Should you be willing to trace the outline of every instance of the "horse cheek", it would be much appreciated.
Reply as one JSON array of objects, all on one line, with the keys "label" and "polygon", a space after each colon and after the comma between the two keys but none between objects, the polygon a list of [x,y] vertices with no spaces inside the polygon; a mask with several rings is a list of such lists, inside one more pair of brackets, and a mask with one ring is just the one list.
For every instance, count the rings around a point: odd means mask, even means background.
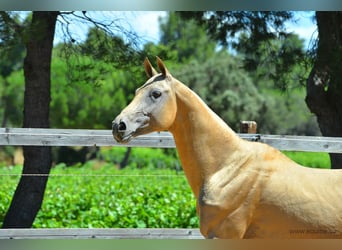
[{"label": "horse cheek", "polygon": [[175,117],[175,113],[174,109],[171,104],[166,108],[160,109],[156,118],[158,124],[160,128],[158,129],[163,130],[168,130],[169,127],[174,123]]}]

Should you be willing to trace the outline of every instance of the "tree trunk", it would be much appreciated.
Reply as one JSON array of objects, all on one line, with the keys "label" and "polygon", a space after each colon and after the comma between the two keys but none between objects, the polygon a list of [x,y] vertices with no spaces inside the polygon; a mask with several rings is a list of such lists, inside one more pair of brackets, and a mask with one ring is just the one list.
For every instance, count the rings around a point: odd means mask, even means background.
[{"label": "tree trunk", "polygon": [[119,165],[119,169],[123,169],[128,165],[128,161],[131,153],[131,149],[133,148],[129,147],[128,147],[126,151],[123,159],[120,163]]},{"label": "tree trunk", "polygon": [[[24,127],[29,128],[49,128],[50,84],[50,69],[54,35],[56,22],[59,12],[33,12],[32,21],[24,39],[26,46],[26,56],[24,62],[25,88],[24,103]],[[25,160],[23,170],[23,174],[42,174],[46,176],[22,176],[20,180],[12,200],[9,210],[8,210],[3,223],[3,228],[30,228],[41,206],[48,177],[44,174],[50,173],[51,163],[51,147],[42,147],[28,146],[23,148]]]},{"label": "tree trunk", "polygon": [[[321,131],[323,136],[342,137],[342,76],[341,78],[342,67],[342,12],[316,12],[316,17],[318,29],[318,43],[316,59],[312,70],[307,81],[307,91],[306,102],[311,112],[315,114]],[[335,169],[342,168],[342,154],[330,154],[331,162],[331,167]]]}]

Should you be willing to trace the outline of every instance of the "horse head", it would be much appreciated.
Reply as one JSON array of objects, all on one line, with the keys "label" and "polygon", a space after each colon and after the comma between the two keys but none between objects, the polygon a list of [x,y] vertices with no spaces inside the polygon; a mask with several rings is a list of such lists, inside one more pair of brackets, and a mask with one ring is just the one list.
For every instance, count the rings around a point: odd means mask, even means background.
[{"label": "horse head", "polygon": [[135,96],[131,103],[112,121],[112,132],[116,141],[123,143],[127,142],[134,137],[156,131],[160,131],[167,130],[173,124],[176,114],[177,109],[175,92],[172,88],[174,79],[169,72],[160,58],[157,57],[157,64],[161,73],[158,73],[152,66],[149,60],[146,57],[144,64],[145,72],[149,78],[146,83],[136,90]]}]

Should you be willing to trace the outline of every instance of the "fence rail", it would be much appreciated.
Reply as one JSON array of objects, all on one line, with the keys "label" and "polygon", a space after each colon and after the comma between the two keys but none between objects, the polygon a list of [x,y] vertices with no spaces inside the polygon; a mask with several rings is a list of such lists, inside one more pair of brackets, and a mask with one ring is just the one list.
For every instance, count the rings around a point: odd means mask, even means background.
[{"label": "fence rail", "polygon": [[198,229],[165,229],[167,228],[159,229],[155,228],[145,229],[141,228],[141,229],[135,228],[137,229],[116,228],[106,229],[107,228],[99,229],[78,228],[72,229],[68,229],[64,228],[62,229],[56,228],[58,229],[0,229],[0,239],[203,239],[203,237]]},{"label": "fence rail", "polygon": [[[0,128],[0,145],[5,145],[26,146],[30,145],[35,146],[108,146],[131,147],[143,147],[166,148],[174,148],[175,144],[172,135],[168,132],[153,133],[138,137],[126,144],[119,144],[115,142],[112,136],[111,130],[97,130],[75,129],[50,129],[28,128]],[[324,152],[335,153],[342,153],[342,138],[338,137],[295,136],[281,135],[246,134],[237,134],[242,138],[252,141],[259,141],[270,145],[281,150],[290,151]]]}]

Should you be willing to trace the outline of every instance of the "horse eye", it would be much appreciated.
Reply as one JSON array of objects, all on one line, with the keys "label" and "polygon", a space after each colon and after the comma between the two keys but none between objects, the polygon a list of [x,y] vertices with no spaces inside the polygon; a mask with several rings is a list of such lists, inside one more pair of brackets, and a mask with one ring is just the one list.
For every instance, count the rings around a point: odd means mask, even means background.
[{"label": "horse eye", "polygon": [[152,97],[156,99],[160,97],[162,95],[160,91],[153,91],[151,94]]}]

